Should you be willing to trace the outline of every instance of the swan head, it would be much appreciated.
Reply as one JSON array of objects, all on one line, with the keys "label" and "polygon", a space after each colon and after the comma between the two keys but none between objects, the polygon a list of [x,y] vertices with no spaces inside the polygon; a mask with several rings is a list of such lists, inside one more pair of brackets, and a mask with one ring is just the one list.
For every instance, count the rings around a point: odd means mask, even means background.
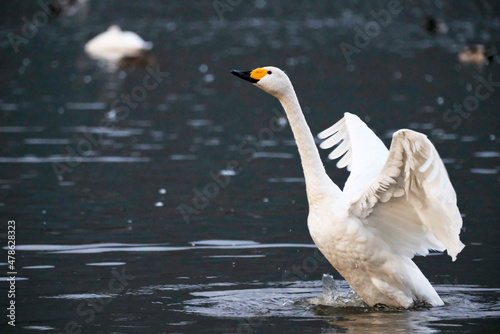
[{"label": "swan head", "polygon": [[288,93],[292,89],[292,85],[288,77],[285,72],[280,69],[276,67],[270,66],[259,68],[250,71],[240,70],[232,70],[231,73],[240,78],[250,82],[261,89],[278,98]]}]

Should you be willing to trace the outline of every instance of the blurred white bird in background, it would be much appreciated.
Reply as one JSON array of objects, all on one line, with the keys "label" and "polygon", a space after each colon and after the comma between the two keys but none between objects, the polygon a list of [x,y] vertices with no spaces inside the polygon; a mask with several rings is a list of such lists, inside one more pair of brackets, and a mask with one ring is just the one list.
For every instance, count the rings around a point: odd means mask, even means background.
[{"label": "blurred white bird in background", "polygon": [[231,71],[237,76],[250,82],[279,99],[285,110],[298,147],[305,176],[309,206],[308,227],[312,238],[319,249],[362,299],[370,306],[381,305],[408,308],[421,304],[440,306],[443,302],[429,282],[412,260],[414,254],[427,255],[430,249],[445,251],[455,260],[457,255],[464,247],[459,238],[462,222],[461,216],[456,204],[456,195],[440,156],[426,136],[411,130],[401,130],[394,133],[390,151],[383,143],[357,116],[348,113],[337,123],[318,135],[325,140],[319,147],[328,148],[338,145],[329,156],[332,160],[343,156],[337,164],[339,168],[346,167],[351,173],[342,191],[327,175],[311,132],[307,124],[290,80],[283,71],[275,67],[266,67],[248,71]]},{"label": "blurred white bird in background", "polygon": [[140,36],[133,32],[129,31],[122,31],[120,27],[116,25],[112,25],[104,32],[91,39],[85,46],[85,50],[90,57],[97,59],[101,59],[113,62],[118,62],[123,59],[141,58],[148,51],[152,49],[154,43],[144,41]]}]

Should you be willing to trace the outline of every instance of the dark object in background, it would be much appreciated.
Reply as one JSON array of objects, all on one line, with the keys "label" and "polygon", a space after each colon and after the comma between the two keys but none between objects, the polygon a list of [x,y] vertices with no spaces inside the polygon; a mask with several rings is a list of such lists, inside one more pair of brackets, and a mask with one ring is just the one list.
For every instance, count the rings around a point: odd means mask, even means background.
[{"label": "dark object in background", "polygon": [[485,50],[485,55],[489,62],[490,63],[494,62],[496,59],[497,55],[497,51],[496,47],[490,47]]},{"label": "dark object in background", "polygon": [[62,9],[62,5],[57,1],[55,1],[48,4],[47,7],[50,11],[50,15],[53,16],[57,16],[61,14],[63,10]]},{"label": "dark object in background", "polygon": [[442,34],[446,34],[448,31],[448,27],[444,21],[438,18],[435,18],[429,15],[430,16],[426,16],[424,24],[424,27],[427,32],[434,35]]},{"label": "dark object in background", "polygon": [[58,16],[64,14],[70,16],[75,14],[81,7],[85,6],[87,0],[54,0],[47,4],[47,8],[48,8],[52,17]]}]

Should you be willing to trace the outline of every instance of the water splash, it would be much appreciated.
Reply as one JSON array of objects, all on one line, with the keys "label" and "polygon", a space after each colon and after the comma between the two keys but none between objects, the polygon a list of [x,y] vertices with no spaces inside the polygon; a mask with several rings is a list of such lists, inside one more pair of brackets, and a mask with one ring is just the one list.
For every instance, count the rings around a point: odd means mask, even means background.
[{"label": "water splash", "polygon": [[332,275],[327,274],[323,274],[322,281],[322,292],[320,296],[316,298],[309,299],[309,303],[313,305],[329,306],[337,308],[350,307],[368,307],[352,288],[347,289],[347,293],[345,296],[340,294],[334,279]]}]

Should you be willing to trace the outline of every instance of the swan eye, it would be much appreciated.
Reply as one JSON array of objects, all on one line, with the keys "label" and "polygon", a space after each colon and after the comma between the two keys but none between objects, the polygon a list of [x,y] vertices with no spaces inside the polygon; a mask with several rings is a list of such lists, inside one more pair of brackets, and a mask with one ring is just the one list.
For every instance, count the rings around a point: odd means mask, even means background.
[{"label": "swan eye", "polygon": [[272,74],[272,71],[269,71],[266,73],[271,74]]}]

